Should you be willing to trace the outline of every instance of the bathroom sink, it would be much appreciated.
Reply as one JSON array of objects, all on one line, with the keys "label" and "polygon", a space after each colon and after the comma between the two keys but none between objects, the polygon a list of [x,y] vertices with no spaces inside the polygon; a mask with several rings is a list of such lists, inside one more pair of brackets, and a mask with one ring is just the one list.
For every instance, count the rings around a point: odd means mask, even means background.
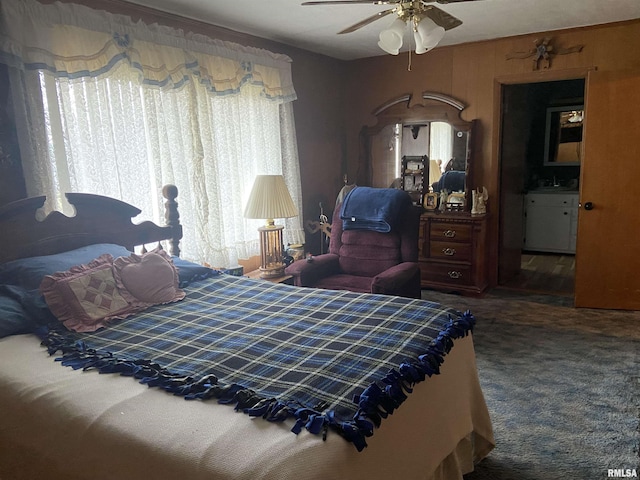
[{"label": "bathroom sink", "polygon": [[571,188],[566,186],[556,186],[558,187],[550,186],[543,187],[539,187],[533,190],[530,190],[529,193],[537,193],[535,192],[544,193],[551,193],[556,192],[560,193],[575,192],[577,193],[579,191],[575,188]]}]

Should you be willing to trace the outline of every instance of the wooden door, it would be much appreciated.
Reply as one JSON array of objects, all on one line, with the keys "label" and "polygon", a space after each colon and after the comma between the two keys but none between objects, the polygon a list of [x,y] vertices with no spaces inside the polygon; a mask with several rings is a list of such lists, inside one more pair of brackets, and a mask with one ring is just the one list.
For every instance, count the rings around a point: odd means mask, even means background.
[{"label": "wooden door", "polygon": [[610,72],[590,72],[587,79],[583,155],[581,174],[581,189],[577,244],[575,288],[575,307],[581,307],[640,310],[640,70]]}]

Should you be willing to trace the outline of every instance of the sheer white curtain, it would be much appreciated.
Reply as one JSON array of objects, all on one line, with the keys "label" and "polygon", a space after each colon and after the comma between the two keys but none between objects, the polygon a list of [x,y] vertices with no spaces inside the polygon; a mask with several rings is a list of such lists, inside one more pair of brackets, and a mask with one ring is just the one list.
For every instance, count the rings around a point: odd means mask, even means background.
[{"label": "sheer white curtain", "polygon": [[430,127],[430,135],[429,158],[436,161],[441,160],[440,165],[442,173],[452,157],[453,129],[449,123],[443,122],[431,122]]},{"label": "sheer white curtain", "polygon": [[[112,196],[142,208],[145,219],[162,222],[161,186],[170,182],[178,186],[181,221],[184,227],[183,257],[225,267],[258,252],[257,228],[261,222],[242,218],[243,208],[256,174],[283,174],[295,202],[302,213],[298,158],[291,100],[296,97],[290,82],[289,60],[273,54],[200,37],[189,37],[165,27],[132,24],[129,19],[71,5],[44,6],[30,0],[18,0],[22,10],[13,11],[2,2],[4,20],[9,14],[32,15],[30,21],[47,40],[33,45],[14,30],[11,44],[4,43],[1,53],[10,69],[25,175],[29,194],[45,194],[53,200],[49,208],[64,208],[63,193],[72,190]],[[303,242],[302,217],[286,219],[285,242]],[[37,25],[42,15],[57,18],[66,28]],[[67,24],[83,20],[98,31],[91,31]],[[59,52],[42,52],[43,45]]]}]

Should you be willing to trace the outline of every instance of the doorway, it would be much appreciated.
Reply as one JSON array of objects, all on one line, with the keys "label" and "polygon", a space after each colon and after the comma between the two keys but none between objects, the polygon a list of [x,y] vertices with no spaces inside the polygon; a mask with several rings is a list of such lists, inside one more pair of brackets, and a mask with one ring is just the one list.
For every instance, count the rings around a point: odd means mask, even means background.
[{"label": "doorway", "polygon": [[575,255],[523,251],[521,257],[521,268],[517,275],[500,285],[503,288],[525,292],[550,294],[573,297],[575,289]]},{"label": "doorway", "polygon": [[[502,84],[501,106],[500,173],[500,235],[498,281],[498,286],[529,292],[559,294],[573,297],[575,268],[575,240],[572,247],[557,252],[552,248],[528,249],[526,240],[527,236],[537,235],[527,220],[527,202],[532,202],[531,192],[552,194],[575,191],[575,214],[577,219],[577,193],[579,189],[580,165],[545,165],[545,137],[547,110],[552,107],[584,103],[585,78],[574,79],[526,83]],[[576,235],[577,227],[572,232],[566,233]]]}]

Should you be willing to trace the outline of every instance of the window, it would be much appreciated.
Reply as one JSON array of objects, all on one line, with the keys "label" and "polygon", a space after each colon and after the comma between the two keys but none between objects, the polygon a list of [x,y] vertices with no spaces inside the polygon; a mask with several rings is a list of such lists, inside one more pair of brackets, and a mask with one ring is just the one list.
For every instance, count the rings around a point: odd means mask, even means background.
[{"label": "window", "polygon": [[[32,38],[49,38],[54,43],[22,46],[19,68],[10,68],[23,161],[29,194],[46,195],[52,200],[49,208],[64,208],[64,192],[78,191],[115,197],[141,208],[145,215],[133,221],[148,219],[163,223],[162,185],[176,184],[184,236],[181,247],[184,258],[226,267],[258,252],[257,229],[261,221],[243,219],[244,206],[256,174],[283,174],[300,213],[301,194],[292,105],[295,94],[290,83],[290,61],[282,56],[209,39],[199,39],[199,43],[177,31],[168,36],[143,25],[127,23],[129,19],[87,9],[82,10],[92,21],[68,14],[69,5],[41,5],[29,0],[16,2],[36,14],[31,27],[18,10],[11,21],[11,7],[7,7],[6,24],[10,38],[14,22],[17,28],[37,28],[41,34]],[[88,31],[78,25],[63,29],[66,41],[55,44],[60,34],[47,20],[55,10],[64,21],[104,25],[104,31]],[[300,217],[286,220],[285,242],[304,243]],[[29,34],[14,35],[15,42],[30,38]],[[43,29],[56,32],[44,36]]]}]

